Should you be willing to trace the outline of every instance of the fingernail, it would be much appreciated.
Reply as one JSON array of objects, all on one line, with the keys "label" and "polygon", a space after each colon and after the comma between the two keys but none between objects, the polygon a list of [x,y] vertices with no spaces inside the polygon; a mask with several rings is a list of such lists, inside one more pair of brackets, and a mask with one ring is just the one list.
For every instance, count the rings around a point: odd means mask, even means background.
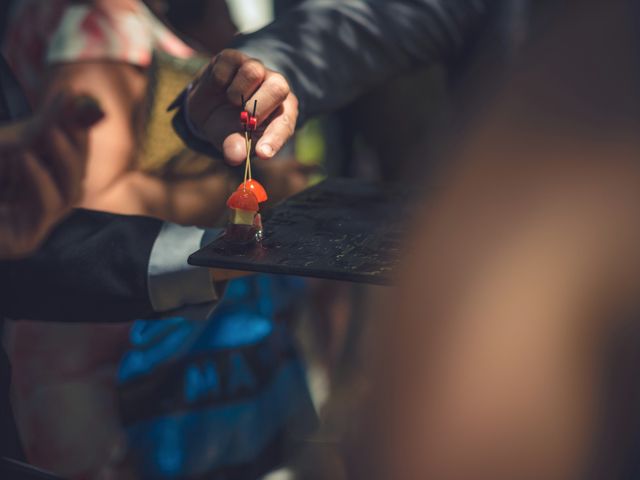
[{"label": "fingernail", "polygon": [[273,147],[269,144],[262,144],[260,147],[260,151],[262,152],[264,156],[271,158],[275,153]]}]

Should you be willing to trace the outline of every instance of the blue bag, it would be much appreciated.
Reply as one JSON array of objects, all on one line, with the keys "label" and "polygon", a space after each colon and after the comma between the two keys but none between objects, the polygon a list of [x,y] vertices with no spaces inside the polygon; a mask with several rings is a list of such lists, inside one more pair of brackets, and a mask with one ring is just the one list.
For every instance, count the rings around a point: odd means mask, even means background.
[{"label": "blue bag", "polygon": [[282,464],[290,447],[310,433],[316,425],[316,417],[307,386],[304,368],[287,325],[276,320],[277,315],[290,307],[301,294],[304,285],[300,279],[259,275],[231,281],[224,297],[209,320],[201,322],[178,318],[155,321],[136,321],[130,333],[132,348],[122,359],[119,374],[120,406],[129,441],[129,456],[141,478],[165,479],[216,478],[248,480],[258,478]]}]

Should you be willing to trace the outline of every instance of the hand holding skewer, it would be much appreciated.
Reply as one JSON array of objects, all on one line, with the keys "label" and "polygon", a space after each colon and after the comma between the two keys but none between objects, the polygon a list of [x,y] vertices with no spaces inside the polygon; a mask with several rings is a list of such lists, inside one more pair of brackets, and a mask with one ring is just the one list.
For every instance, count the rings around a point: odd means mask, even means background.
[{"label": "hand holding skewer", "polygon": [[195,81],[187,101],[190,121],[211,143],[222,151],[227,162],[233,165],[239,165],[246,160],[249,144],[237,128],[238,107],[243,107],[241,97],[254,104],[253,115],[247,115],[247,129],[251,128],[251,147],[255,142],[255,153],[257,157],[264,160],[272,158],[284,145],[294,132],[298,114],[298,100],[292,92],[286,79],[280,74],[265,67],[260,61],[251,58],[237,50],[224,50],[212,60]]}]

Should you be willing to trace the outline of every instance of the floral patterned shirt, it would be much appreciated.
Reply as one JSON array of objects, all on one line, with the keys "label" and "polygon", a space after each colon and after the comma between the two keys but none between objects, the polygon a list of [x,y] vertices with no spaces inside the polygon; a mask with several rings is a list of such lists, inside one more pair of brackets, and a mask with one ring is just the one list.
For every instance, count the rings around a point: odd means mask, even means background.
[{"label": "floral patterned shirt", "polygon": [[141,2],[137,2],[134,9],[113,8],[65,0],[17,0],[12,12],[3,47],[4,53],[16,76],[32,102],[37,100],[47,68],[52,65],[62,63],[103,60],[118,61],[142,67],[148,67],[152,60],[153,52],[158,50],[179,58],[187,58],[194,55],[194,51],[174,34]]}]

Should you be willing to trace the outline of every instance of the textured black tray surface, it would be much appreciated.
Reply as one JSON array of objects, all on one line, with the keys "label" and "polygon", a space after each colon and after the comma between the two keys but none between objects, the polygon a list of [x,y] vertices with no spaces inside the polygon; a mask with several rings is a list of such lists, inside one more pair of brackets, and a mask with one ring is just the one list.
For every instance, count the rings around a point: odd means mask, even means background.
[{"label": "textured black tray surface", "polygon": [[191,265],[278,274],[313,277],[385,285],[391,283],[391,276],[399,254],[399,245],[403,235],[403,214],[408,197],[396,188],[359,180],[343,179],[329,179],[294,196],[264,214],[264,238],[262,245],[241,253],[229,251],[224,242],[217,239],[188,258]]}]

